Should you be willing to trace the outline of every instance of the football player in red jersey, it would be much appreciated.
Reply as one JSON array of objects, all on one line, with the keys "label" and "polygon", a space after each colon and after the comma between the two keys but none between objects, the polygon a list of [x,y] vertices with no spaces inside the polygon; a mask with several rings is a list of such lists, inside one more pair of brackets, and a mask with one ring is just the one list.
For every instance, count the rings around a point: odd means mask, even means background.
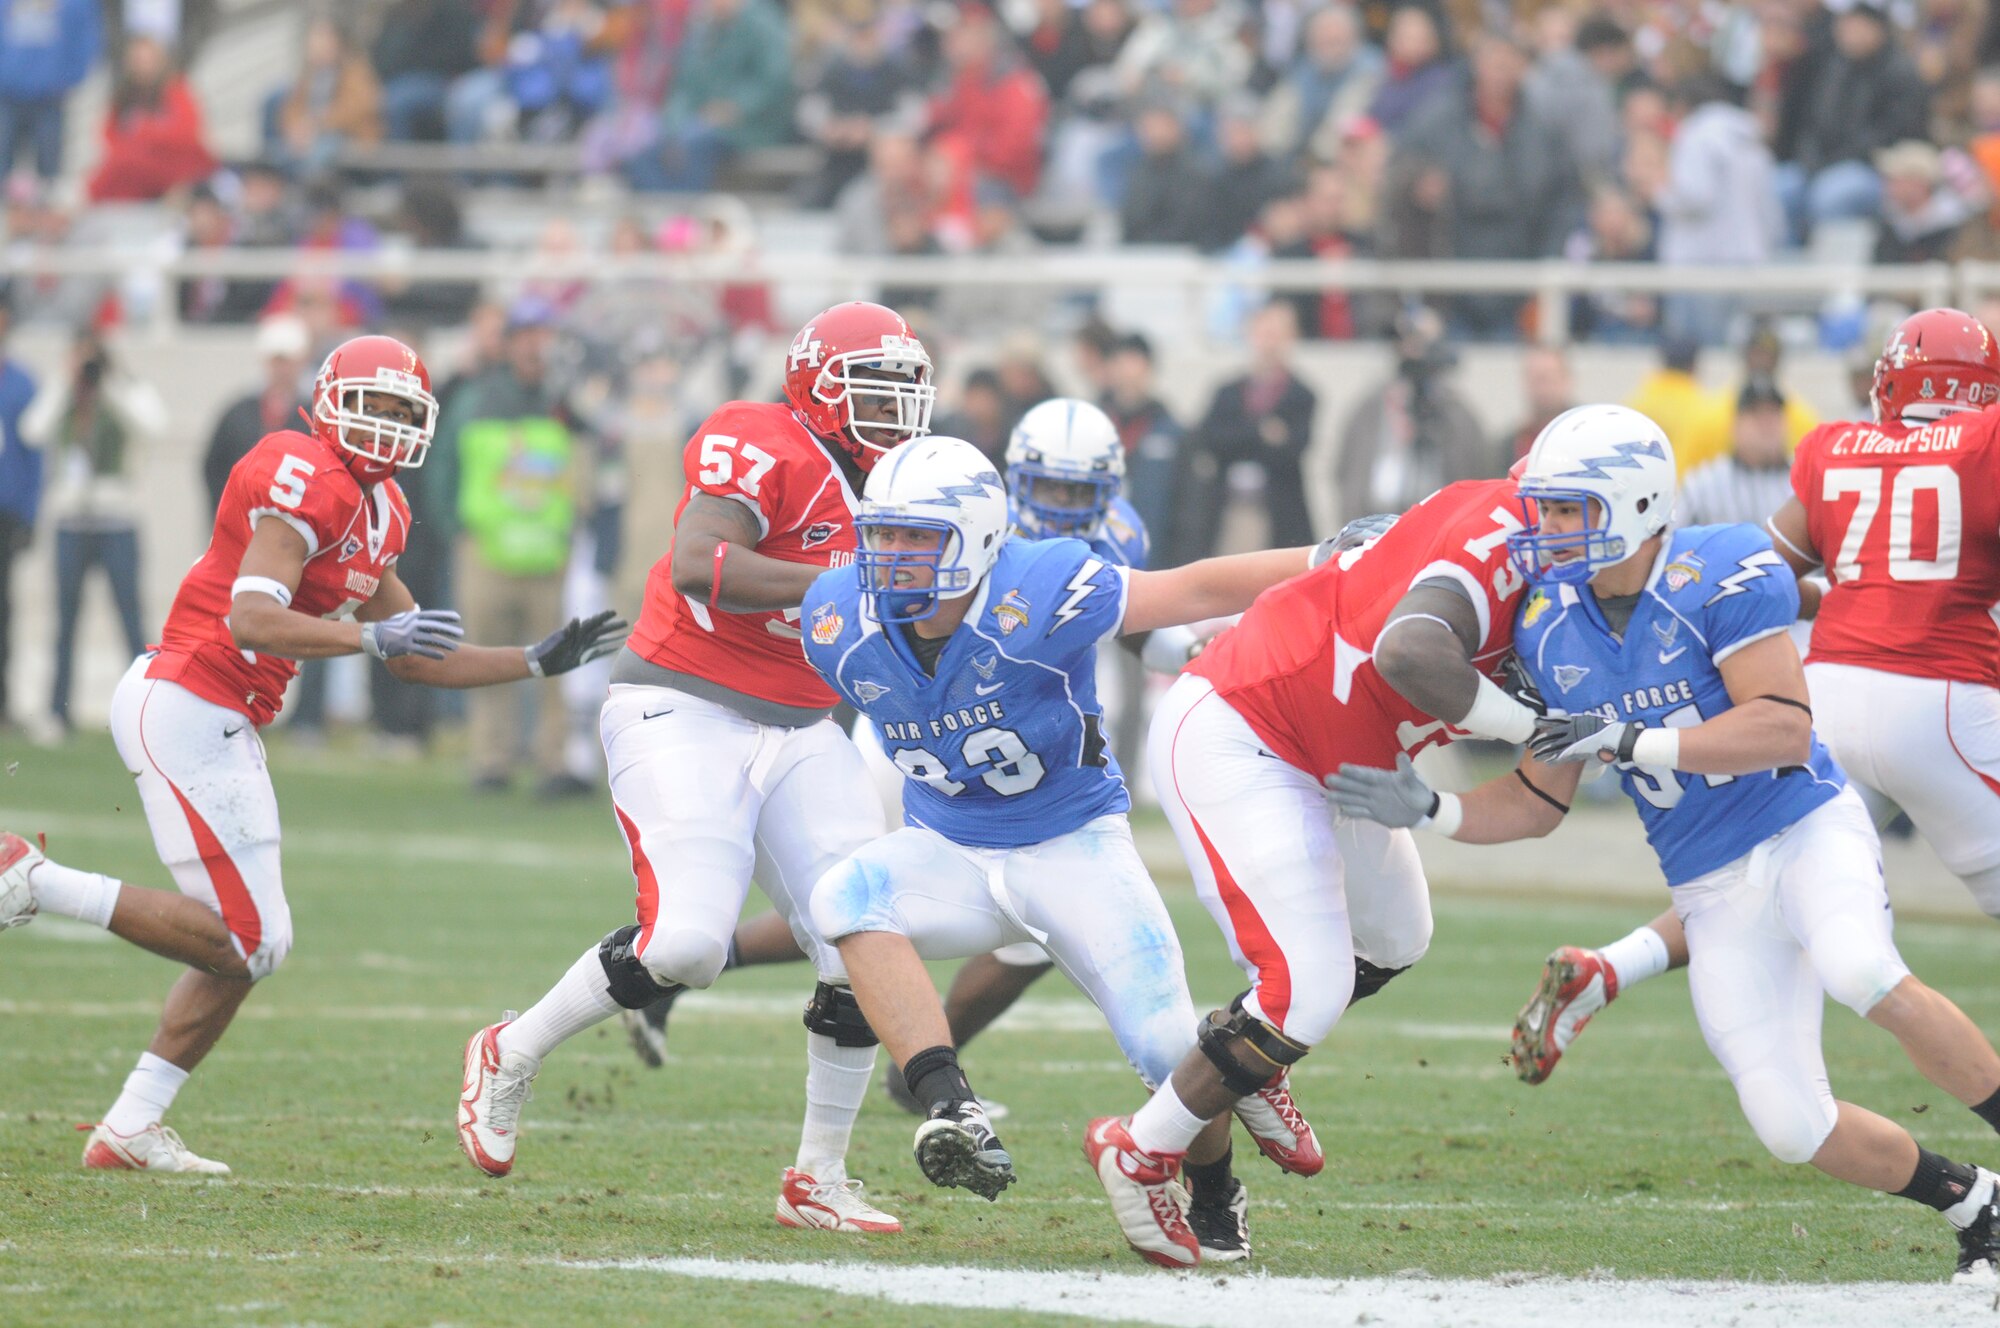
[{"label": "football player in red jersey", "polygon": [[170,992],[154,1040],[85,1147],[85,1167],[227,1174],[228,1166],[196,1155],[160,1122],[181,1085],[226,1030],[252,985],[278,968],[292,944],[292,928],[280,870],[278,809],[257,731],[277,714],[297,659],[367,653],[407,681],[470,688],[559,674],[616,648],[627,628],[609,612],[573,621],[536,646],[462,646],[457,613],[419,608],[396,572],[411,517],[394,475],[423,464],[438,412],[425,368],[413,350],[388,336],[363,336],[335,348],[316,377],[309,433],[282,431],[267,436],[231,471],[208,549],[181,583],[158,646],[138,658],[114,694],[111,727],[119,752],[135,777],[159,854],[181,892],[142,888],[49,861],[18,835],[0,834],[0,929],[30,921],[39,911],[86,921],[190,967]]},{"label": "football player in red jersey", "polygon": [[866,474],[887,451],[927,432],[935,394],[930,357],[900,316],[879,305],[856,302],[832,306],[799,331],[787,355],[784,404],[734,401],[705,419],[685,449],[687,491],[676,513],[672,544],[650,573],[641,620],[615,664],[600,722],[616,816],[630,851],[637,890],[637,920],[592,945],[546,995],[525,1013],[476,1032],[467,1043],[459,1118],[460,1142],[475,1167],[502,1176],[513,1167],[519,1113],[542,1059],[560,1043],[623,1009],[641,1009],[677,986],[707,988],[721,971],[754,873],[822,979],[807,1007],[807,1114],[796,1163],[785,1171],[775,1213],[782,1225],[854,1232],[898,1232],[899,1221],[868,1204],[844,1169],[847,1144],[876,1060],[876,1041],[849,989],[838,953],[810,928],[808,895],[821,874],[887,829],[879,800],[859,752],[829,716],[837,698],[807,663],[801,646],[800,603],[817,575],[855,557],[854,508]]},{"label": "football player in red jersey", "polygon": [[[1455,483],[1429,496],[1378,537],[1262,594],[1237,626],[1216,637],[1166,694],[1154,716],[1147,752],[1155,785],[1205,904],[1253,986],[1203,1023],[1198,1046],[1135,1116],[1093,1121],[1085,1146],[1129,1242],[1141,1249],[1162,1247],[1160,1194],[1203,1125],[1252,1095],[1275,1094],[1291,1066],[1326,1036],[1353,998],[1369,995],[1424,954],[1432,932],[1427,887],[1411,835],[1335,816],[1320,781],[1347,761],[1393,767],[1399,757],[1469,734],[1521,743],[1533,732],[1535,714],[1494,680],[1511,645],[1514,609],[1525,580],[1509,560],[1505,540],[1523,528],[1512,479]],[[1548,800],[1523,780],[1518,797]]]},{"label": "football player in red jersey", "polygon": [[[1805,669],[1816,730],[1838,765],[1858,784],[1899,804],[1985,912],[2000,917],[2000,577],[2000,410],[2000,352],[1989,329],[1968,313],[1942,307],[1913,314],[1893,329],[1874,368],[1871,421],[1824,423],[1802,439],[1793,462],[1793,497],[1766,522],[1776,548],[1800,578],[1824,568],[1831,584],[1823,596],[1815,581],[1801,580],[1801,613],[1815,622]],[[1548,956],[1540,985],[1515,1024],[1516,1071],[1527,1083],[1542,1083],[1593,1014],[1632,986],[1687,962],[1684,932],[1672,911],[1599,950],[1564,946]],[[1973,1109],[2000,1130],[2000,1097]]]}]

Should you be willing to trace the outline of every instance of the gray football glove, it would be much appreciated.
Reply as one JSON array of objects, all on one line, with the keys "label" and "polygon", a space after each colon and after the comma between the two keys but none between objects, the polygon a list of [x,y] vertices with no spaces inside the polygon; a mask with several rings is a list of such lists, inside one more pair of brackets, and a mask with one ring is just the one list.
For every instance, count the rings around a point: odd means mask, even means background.
[{"label": "gray football glove", "polygon": [[1326,775],[1323,781],[1331,802],[1346,815],[1374,821],[1393,828],[1413,828],[1436,812],[1440,804],[1439,796],[1418,776],[1408,755],[1399,753],[1394,771],[1344,763],[1337,773]]},{"label": "gray football glove", "polygon": [[1568,714],[1557,712],[1537,718],[1535,731],[1527,746],[1536,759],[1545,763],[1575,763],[1593,760],[1603,763],[1632,761],[1633,746],[1644,728],[1644,724],[1622,721],[1608,722],[1595,713]]},{"label": "gray football glove", "polygon": [[574,619],[539,643],[526,648],[527,666],[535,677],[555,677],[617,650],[621,647],[630,629],[629,625],[612,610],[605,610],[587,619]]},{"label": "gray football glove", "polygon": [[1345,524],[1335,536],[1320,543],[1309,558],[1309,566],[1315,568],[1337,556],[1382,535],[1396,523],[1398,516],[1392,513],[1378,513],[1357,518]]},{"label": "gray football glove", "polygon": [[458,648],[464,634],[457,611],[412,609],[380,621],[363,623],[361,628],[363,649],[370,656],[382,660],[413,654],[436,661]]}]

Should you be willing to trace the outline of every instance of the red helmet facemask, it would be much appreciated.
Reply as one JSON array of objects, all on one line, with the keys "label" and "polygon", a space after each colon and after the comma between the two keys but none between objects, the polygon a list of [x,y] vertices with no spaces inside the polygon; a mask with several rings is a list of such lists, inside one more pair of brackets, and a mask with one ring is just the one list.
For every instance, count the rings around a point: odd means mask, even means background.
[{"label": "red helmet facemask", "polygon": [[921,342],[898,314],[878,304],[851,301],[825,310],[802,329],[789,349],[784,390],[789,404],[813,433],[840,449],[865,473],[881,456],[905,442],[928,433],[936,393],[931,360]]},{"label": "red helmet facemask", "polygon": [[1935,308],[1907,317],[1892,331],[1875,366],[1870,397],[1877,423],[1981,409],[2000,401],[2000,353],[1989,330],[1971,315],[1952,308]]},{"label": "red helmet facemask", "polygon": [[[372,484],[423,464],[438,422],[438,405],[431,393],[429,373],[413,349],[392,337],[370,335],[345,341],[330,353],[316,376],[310,420],[314,435],[343,453],[343,461],[359,482]],[[364,409],[370,398],[392,397],[408,402],[413,418],[408,422],[382,418]]]}]

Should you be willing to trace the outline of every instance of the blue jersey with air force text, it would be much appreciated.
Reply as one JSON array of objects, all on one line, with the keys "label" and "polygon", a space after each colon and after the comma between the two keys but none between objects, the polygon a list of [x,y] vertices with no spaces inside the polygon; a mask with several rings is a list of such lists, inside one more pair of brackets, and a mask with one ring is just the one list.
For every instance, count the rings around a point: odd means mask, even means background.
[{"label": "blue jersey with air force text", "polygon": [[805,652],[810,663],[841,696],[875,723],[885,753],[903,771],[905,820],[966,846],[1013,849],[1053,839],[1104,815],[1130,810],[1123,774],[1104,744],[1095,680],[1096,646],[1124,622],[1127,575],[1079,539],[1007,539],[960,627],[948,638],[931,677],[888,636],[891,630],[863,615],[860,573],[853,567],[829,570],[814,582],[803,602]]},{"label": "blue jersey with air force text", "polygon": [[[1572,713],[1594,711],[1607,720],[1682,728],[1716,717],[1732,705],[1718,665],[1737,649],[1790,628],[1800,607],[1795,578],[1766,535],[1754,525],[1723,525],[1676,529],[1666,544],[1621,639],[1613,635],[1587,586],[1539,586],[1526,597],[1518,614],[1515,648],[1550,707]],[[1622,763],[1616,766],[1670,885],[1681,884],[1734,861],[1830,800],[1846,785],[1844,776],[1815,735],[1807,764],[1747,775],[1700,775]]]}]

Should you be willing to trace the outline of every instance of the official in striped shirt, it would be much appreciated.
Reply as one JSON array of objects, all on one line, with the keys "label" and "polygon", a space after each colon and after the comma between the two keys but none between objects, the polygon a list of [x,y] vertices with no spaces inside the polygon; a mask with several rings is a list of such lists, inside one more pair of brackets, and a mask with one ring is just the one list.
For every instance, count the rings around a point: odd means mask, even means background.
[{"label": "official in striped shirt", "polygon": [[1698,466],[1682,481],[1675,521],[1681,525],[1740,523],[1761,524],[1791,496],[1786,398],[1770,377],[1752,377],[1739,393],[1731,453]]}]

